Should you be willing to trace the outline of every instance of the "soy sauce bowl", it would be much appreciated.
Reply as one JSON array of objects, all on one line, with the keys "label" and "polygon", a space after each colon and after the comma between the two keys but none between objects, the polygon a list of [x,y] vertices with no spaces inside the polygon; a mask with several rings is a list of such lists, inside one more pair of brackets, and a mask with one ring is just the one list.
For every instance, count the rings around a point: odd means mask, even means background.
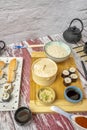
[{"label": "soy sauce bowl", "polygon": [[20,125],[24,125],[31,122],[32,118],[32,114],[31,110],[27,107],[21,107],[17,109],[14,116],[16,122]]},{"label": "soy sauce bowl", "polygon": [[83,95],[81,89],[75,86],[69,86],[65,89],[64,94],[64,96],[66,100],[72,103],[78,103],[79,102],[83,99]]}]

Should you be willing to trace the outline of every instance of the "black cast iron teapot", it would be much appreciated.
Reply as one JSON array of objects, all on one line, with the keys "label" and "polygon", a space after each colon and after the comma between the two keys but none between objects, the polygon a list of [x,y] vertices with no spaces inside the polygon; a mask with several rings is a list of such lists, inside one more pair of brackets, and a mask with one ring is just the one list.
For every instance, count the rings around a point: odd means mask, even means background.
[{"label": "black cast iron teapot", "polygon": [[[80,42],[80,40],[82,36],[81,32],[83,31],[83,22],[78,18],[76,18],[71,21],[68,29],[64,31],[63,36],[65,40],[66,41],[70,43],[77,43],[79,40]],[[79,21],[81,25],[81,29],[80,29],[75,26],[71,26],[74,21]]]}]

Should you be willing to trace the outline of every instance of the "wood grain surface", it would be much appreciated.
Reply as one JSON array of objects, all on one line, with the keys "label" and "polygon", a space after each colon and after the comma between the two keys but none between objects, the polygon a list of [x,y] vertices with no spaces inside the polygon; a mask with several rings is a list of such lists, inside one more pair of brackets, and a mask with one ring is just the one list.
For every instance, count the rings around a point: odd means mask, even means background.
[{"label": "wood grain surface", "polygon": [[[37,98],[37,94],[39,90],[42,86],[39,85],[34,82],[32,78],[32,73],[31,71],[30,86],[30,107],[32,111],[32,112],[36,113],[40,113],[43,112],[41,113],[53,112],[50,109],[50,108],[53,104],[54,107],[55,105],[60,107],[64,110],[70,112],[77,112],[75,111],[80,112],[87,111],[87,107],[86,109],[85,104],[87,103],[87,99],[83,99],[83,101],[80,101],[82,102],[75,104],[74,102],[74,104],[69,102],[65,100],[64,95],[64,91],[66,87],[63,83],[63,77],[62,79],[61,75],[64,69],[69,69],[71,67],[75,67],[76,69],[76,66],[73,56],[70,56],[66,61],[59,63],[57,63],[58,67],[58,75],[55,81],[52,85],[48,86],[49,87],[53,88],[55,90],[56,94],[56,98],[55,102],[48,106],[45,105],[40,103],[38,99]],[[33,52],[31,56],[32,58],[32,64],[36,59],[45,57],[47,56],[43,53],[45,52]],[[79,77],[78,80],[75,82],[71,83],[71,86],[76,86],[82,90],[82,93],[84,93],[83,88]],[[79,73],[77,72],[76,72],[77,74]]]},{"label": "wood grain surface", "polygon": [[[54,130],[52,129],[57,130],[74,130],[74,128],[70,121],[66,118],[63,116],[59,114],[53,113],[55,114],[48,114],[50,113],[44,114],[33,114],[33,118],[32,122],[28,125],[24,126],[20,126],[16,123],[14,119],[14,115],[15,111],[11,111],[13,112],[0,112],[0,130],[19,130],[17,129],[24,130],[49,130],[47,129]],[[16,49],[12,49],[13,46],[16,45],[21,45],[26,44],[24,45],[31,44],[29,45],[38,44],[44,44],[50,41],[61,40],[64,42],[65,42],[63,38],[62,39],[62,34],[54,34],[56,35],[51,35],[47,36],[40,38],[42,37],[35,39],[28,39],[26,42],[24,41],[20,43],[14,43],[6,47],[6,49],[2,56],[12,56],[23,57],[24,61],[22,75],[21,90],[20,94],[20,98],[19,107],[22,106],[28,106],[29,104],[30,98],[29,100],[30,94],[30,77],[31,59],[31,53],[34,51],[43,51],[43,47],[39,48]],[[81,40],[78,44],[72,44],[74,45],[68,44],[70,45],[72,49],[72,53],[75,59],[75,62],[77,66],[81,73],[79,73],[81,81],[83,85],[83,89],[85,93],[85,97],[87,98],[87,81],[85,80],[83,75],[84,75],[82,67],[80,63],[81,58],[79,57],[78,52],[77,54],[74,48],[73,50],[73,47],[77,47],[83,44],[84,46],[84,42],[83,42],[85,39],[84,34]],[[87,112],[78,112],[75,114],[80,114],[87,115]],[[85,64],[86,66],[86,61]]]},{"label": "wood grain surface", "polygon": [[[16,123],[14,119],[14,115],[15,111],[10,111],[12,112],[0,112],[0,130],[19,130],[17,129],[24,130],[46,130],[50,129],[51,130],[55,129],[56,130],[58,129],[63,130],[63,129],[65,130],[69,129],[67,130],[72,130],[74,129],[72,125],[68,119],[63,116],[59,114],[49,114],[51,115],[47,114],[33,114],[33,119],[30,124],[28,124],[24,126],[20,126]],[[2,56],[9,56],[7,57],[11,56],[14,57],[12,56],[21,57],[19,56],[23,57],[24,61],[23,66],[21,83],[21,87],[19,107],[21,106],[25,106],[29,107],[29,103],[30,99],[29,100],[30,94],[30,76],[31,60],[31,52],[37,50],[35,51],[40,51],[44,49],[42,48],[36,48],[30,49],[32,48],[26,49],[12,49],[12,45],[23,45],[23,42],[22,42],[18,44],[11,44],[11,46],[9,45],[6,49]],[[42,41],[48,41],[48,40],[50,41],[51,40],[47,37],[44,38],[41,38],[41,40],[40,39],[36,39],[32,41],[31,39],[29,40],[28,41],[29,44],[37,44],[37,43],[39,44],[46,43],[41,41],[44,40]]]},{"label": "wood grain surface", "polygon": [[[29,100],[30,94],[30,77],[31,57],[31,53],[34,51],[42,51],[43,49],[42,47],[40,48],[16,49],[12,49],[12,46],[16,45],[24,45],[22,44],[24,43],[20,41],[26,40],[29,44],[44,44],[50,41],[55,40],[61,40],[65,42],[62,36],[62,34],[69,25],[70,22],[73,18],[78,17],[83,21],[84,25],[84,29],[82,33],[82,38],[80,42],[75,45],[71,45],[71,48],[80,46],[85,44],[83,43],[87,41],[87,1],[85,0],[52,0],[54,1],[46,0],[47,1],[41,0],[36,1],[28,0],[29,1],[23,0],[19,1],[17,0],[9,1],[1,0],[0,3],[0,39],[5,41],[7,46],[5,51],[2,56],[8,56],[8,57],[12,56],[23,57],[24,61],[22,75],[21,89],[20,96],[20,100],[19,107],[22,106],[28,106],[29,104],[30,98]],[[31,123],[25,126],[20,126],[16,123],[14,119],[14,115],[15,111],[10,111],[12,112],[0,112],[0,130],[74,130],[73,126],[69,120],[63,116],[59,114],[33,114],[33,119]],[[72,49],[73,55],[74,55],[76,64],[80,71],[80,77],[86,97],[87,97],[87,82],[84,78],[84,75],[82,67],[79,61],[84,59],[79,57],[79,53],[76,53],[75,49]],[[79,113],[78,112],[75,114],[80,114],[87,115],[87,112],[83,112]],[[87,67],[87,62],[85,62],[85,63]]]},{"label": "wood grain surface", "polygon": [[[37,44],[44,44],[50,41],[63,40],[61,41],[65,42],[62,36],[62,33],[56,34],[53,33],[53,35],[46,36],[33,39],[33,40],[28,38],[28,40],[26,40],[27,44],[25,42],[25,41],[17,43],[13,43],[8,45],[7,46],[4,53],[0,56],[8,57],[12,56],[13,58],[14,56],[21,57],[19,56],[23,57],[24,61],[22,75],[21,90],[20,94],[20,98],[19,107],[22,106],[28,106],[29,104],[30,98],[29,100],[30,94],[30,76],[31,58],[31,53],[34,51],[43,51],[43,47],[39,48],[15,49],[11,48],[15,45],[21,45],[25,44],[25,45],[30,44],[30,45]],[[74,130],[74,128],[70,121],[66,118],[63,116],[59,114],[33,114],[33,119],[31,123],[25,126],[20,126],[16,123],[14,119],[14,115],[15,111],[11,111],[13,112],[0,112],[0,130],[19,130],[17,129],[24,130],[49,130],[47,129],[54,130]],[[80,73],[79,73],[81,81],[83,85],[83,89],[85,93],[85,97],[87,98],[87,81],[85,80],[83,71],[82,67],[80,63],[80,60],[82,60],[79,55],[80,54],[76,53],[75,49],[73,49],[73,47],[77,47],[83,45],[84,45],[84,43],[87,39],[87,30],[86,26],[85,26],[82,37],[81,41],[76,44],[71,45],[72,44],[68,44],[71,46],[72,50],[72,53],[75,59],[76,64],[78,68],[80,71]],[[81,1],[79,2],[83,2],[82,8],[81,7],[80,9],[78,5],[79,10],[79,13],[81,10],[82,14],[84,14],[85,14],[86,10],[86,7],[85,9],[86,4],[85,2]],[[80,114],[87,115],[87,112],[82,112],[78,113],[78,112],[75,114]],[[83,16],[83,19],[85,22],[86,25],[86,15],[84,15]],[[87,62],[85,62],[86,67],[87,66]],[[79,4],[80,6],[80,3]]]}]

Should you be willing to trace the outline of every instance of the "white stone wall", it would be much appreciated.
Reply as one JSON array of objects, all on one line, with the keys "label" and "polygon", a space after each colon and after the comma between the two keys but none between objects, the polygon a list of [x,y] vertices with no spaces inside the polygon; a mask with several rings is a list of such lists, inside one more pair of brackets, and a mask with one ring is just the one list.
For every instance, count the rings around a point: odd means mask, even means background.
[{"label": "white stone wall", "polygon": [[86,13],[82,10],[87,8],[87,0],[0,0],[0,40],[3,40],[7,42],[5,43],[19,42],[26,39],[31,38],[41,37],[50,34],[62,33],[68,26],[70,22],[73,18],[78,17],[84,20],[86,16]]}]

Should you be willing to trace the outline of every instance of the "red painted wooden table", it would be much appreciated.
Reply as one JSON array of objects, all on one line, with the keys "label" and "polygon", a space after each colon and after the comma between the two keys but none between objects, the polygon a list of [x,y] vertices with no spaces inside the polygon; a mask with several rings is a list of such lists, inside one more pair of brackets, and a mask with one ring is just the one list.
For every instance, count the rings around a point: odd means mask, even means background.
[{"label": "red painted wooden table", "polygon": [[[74,130],[73,126],[67,118],[61,115],[56,113],[52,114],[37,114],[33,114],[33,119],[31,123],[29,125],[21,126],[16,123],[14,119],[14,115],[15,111],[10,111],[12,112],[0,112],[0,130]],[[32,44],[44,44],[50,41],[55,40],[62,40],[62,38],[58,35],[54,35],[52,36],[47,36],[45,37],[32,40],[30,40],[30,39],[24,42],[12,44],[7,46],[7,47],[3,55],[3,56],[14,57],[12,56],[21,57],[19,56],[23,57],[23,68],[22,72],[21,89],[20,94],[19,107],[22,106],[28,106],[29,104],[30,86],[30,75],[31,57],[31,52],[34,51],[42,51],[43,49],[42,47],[36,48],[13,49],[13,46],[16,45],[20,45],[27,44],[25,45]],[[83,113],[81,114],[85,114],[87,113]]]}]

